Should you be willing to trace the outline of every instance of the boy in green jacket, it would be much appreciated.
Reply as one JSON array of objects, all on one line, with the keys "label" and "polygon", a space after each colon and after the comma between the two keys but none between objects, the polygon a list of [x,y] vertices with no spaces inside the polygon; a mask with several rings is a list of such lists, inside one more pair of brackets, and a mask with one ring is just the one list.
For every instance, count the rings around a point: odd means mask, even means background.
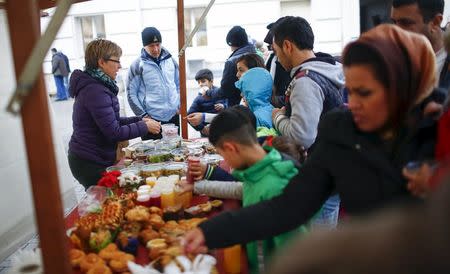
[{"label": "boy in green jacket", "polygon": [[[243,183],[243,206],[245,207],[271,198],[280,194],[291,178],[297,175],[298,171],[293,161],[286,158],[275,149],[271,147],[261,147],[257,140],[255,129],[247,117],[241,113],[231,108],[225,110],[215,117],[211,124],[209,140],[216,147],[217,151],[233,169],[232,176]],[[262,244],[264,260],[265,262],[271,256],[274,250],[284,245],[287,240],[293,235],[299,232],[306,232],[306,228],[303,225],[295,230],[270,238],[264,240]],[[251,273],[258,273],[258,247],[257,242],[251,242],[246,245],[248,260]]]}]

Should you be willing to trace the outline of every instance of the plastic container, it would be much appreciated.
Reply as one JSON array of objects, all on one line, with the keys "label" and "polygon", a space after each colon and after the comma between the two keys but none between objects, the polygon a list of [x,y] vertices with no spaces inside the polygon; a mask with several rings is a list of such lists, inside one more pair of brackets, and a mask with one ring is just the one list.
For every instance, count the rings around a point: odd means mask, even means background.
[{"label": "plastic container", "polygon": [[146,180],[146,184],[152,187],[155,186],[155,185],[157,181],[157,177],[156,177],[150,176],[152,177],[147,177]]},{"label": "plastic container", "polygon": [[122,174],[131,173],[137,176],[141,175],[140,174],[140,169],[133,167],[129,167],[125,168],[122,168],[120,171]]},{"label": "plastic container", "polygon": [[162,191],[161,196],[161,206],[164,210],[166,208],[173,207],[176,205],[175,194],[174,190],[172,189],[166,189]]},{"label": "plastic container", "polygon": [[113,166],[108,167],[104,170],[106,170],[106,172],[116,171],[120,171],[126,167],[123,165],[115,165]]},{"label": "plastic container", "polygon": [[171,160],[172,156],[169,151],[154,151],[156,152],[147,153],[146,157],[148,162],[151,163],[160,163],[164,162],[169,161]]},{"label": "plastic container", "polygon": [[151,199],[151,195],[149,194],[140,194],[142,195],[138,195],[136,199],[137,204],[140,205],[148,207],[150,207],[152,206]]},{"label": "plastic container", "polygon": [[150,177],[160,177],[163,173],[163,166],[158,164],[152,164],[150,165],[146,165],[142,167],[141,172],[141,176],[145,178]]},{"label": "plastic container", "polygon": [[173,124],[163,124],[162,126],[161,124],[162,138],[165,139],[170,139],[179,137],[178,132],[178,126],[177,126]]},{"label": "plastic container", "polygon": [[182,176],[184,173],[185,165],[180,163],[175,163],[171,164],[167,164],[164,168],[164,175],[166,176],[175,175]]},{"label": "plastic container", "polygon": [[156,191],[152,191],[150,194],[150,206],[154,206],[160,208],[161,208],[161,195],[160,193]]},{"label": "plastic container", "polygon": [[191,174],[190,170],[192,165],[196,165],[200,163],[200,158],[198,157],[193,156],[189,156],[188,159],[188,165],[187,178],[187,182],[192,184],[194,183],[194,179],[192,175]]},{"label": "plastic container", "polygon": [[214,166],[219,166],[220,163],[223,159],[223,157],[217,154],[207,154],[209,155],[205,155],[203,159],[204,159],[205,163]]}]

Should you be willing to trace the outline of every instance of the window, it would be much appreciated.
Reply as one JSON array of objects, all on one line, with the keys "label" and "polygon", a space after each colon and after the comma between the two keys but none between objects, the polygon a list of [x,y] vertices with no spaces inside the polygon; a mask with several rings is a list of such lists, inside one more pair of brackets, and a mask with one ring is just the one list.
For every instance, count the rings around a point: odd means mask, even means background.
[{"label": "window", "polygon": [[81,32],[81,36],[83,45],[83,49],[85,50],[88,43],[95,39],[100,38],[106,38],[105,27],[104,16],[102,15],[97,15],[95,16],[86,16],[77,18],[78,23],[79,21]]},{"label": "window", "polygon": [[[184,16],[185,30],[185,34],[186,40],[192,31],[197,23],[198,23],[203,12],[205,8],[186,8]],[[203,46],[207,46],[207,36],[206,17],[205,19],[194,36],[190,45],[188,46],[194,47]]]},{"label": "window", "polygon": [[187,76],[189,79],[193,79],[195,78],[195,74],[201,69],[205,68],[205,64],[204,60],[188,60],[187,63]]}]

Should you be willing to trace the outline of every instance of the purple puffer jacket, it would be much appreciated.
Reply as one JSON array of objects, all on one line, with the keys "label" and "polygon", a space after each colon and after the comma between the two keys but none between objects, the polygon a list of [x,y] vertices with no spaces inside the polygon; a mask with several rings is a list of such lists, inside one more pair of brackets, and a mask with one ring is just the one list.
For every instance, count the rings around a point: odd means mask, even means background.
[{"label": "purple puffer jacket", "polygon": [[118,142],[143,136],[148,132],[146,124],[138,117],[123,118],[119,116],[119,104],[116,93],[86,73],[76,69],[72,74],[70,80],[70,90],[75,99],[72,118],[73,122],[73,133],[69,145],[69,151],[80,158],[107,166],[114,164],[116,157],[116,150]]}]

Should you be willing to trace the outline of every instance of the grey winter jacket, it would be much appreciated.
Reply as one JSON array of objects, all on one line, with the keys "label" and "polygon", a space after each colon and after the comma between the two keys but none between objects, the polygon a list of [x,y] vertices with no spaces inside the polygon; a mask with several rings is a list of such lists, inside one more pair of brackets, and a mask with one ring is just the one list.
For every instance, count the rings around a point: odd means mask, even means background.
[{"label": "grey winter jacket", "polygon": [[52,56],[52,71],[53,75],[67,77],[69,73],[67,64],[66,63],[65,58],[58,52]]},{"label": "grey winter jacket", "polygon": [[[274,117],[273,122],[274,127],[284,136],[288,136],[304,147],[309,148],[315,141],[317,134],[317,130],[320,118],[324,109],[325,94],[323,88],[316,82],[309,77],[303,77],[295,78],[296,72],[300,70],[308,70],[316,72],[325,77],[339,89],[344,88],[344,75],[341,63],[331,61],[331,62],[324,61],[323,58],[314,58],[304,62],[291,70],[291,75],[294,79],[291,82],[287,90],[290,94],[291,111],[290,115],[280,112]],[[330,55],[327,59],[332,58]]]}]

